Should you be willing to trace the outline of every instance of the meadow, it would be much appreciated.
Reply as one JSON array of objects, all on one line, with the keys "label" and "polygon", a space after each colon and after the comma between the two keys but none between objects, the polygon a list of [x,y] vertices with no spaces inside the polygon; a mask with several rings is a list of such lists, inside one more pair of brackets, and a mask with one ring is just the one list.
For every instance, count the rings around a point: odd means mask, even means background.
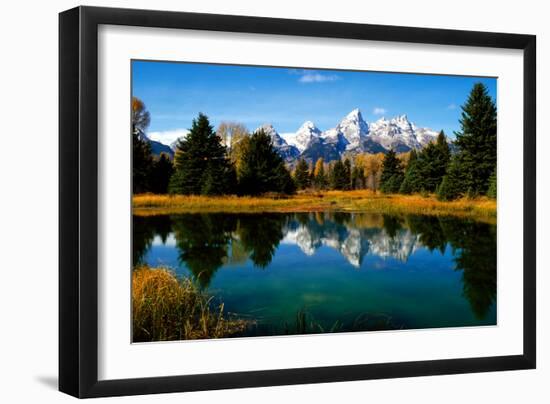
[{"label": "meadow", "polygon": [[209,212],[210,213],[237,213],[302,212],[336,211],[393,214],[418,214],[434,216],[454,216],[474,219],[492,223],[496,223],[496,200],[486,197],[470,198],[463,198],[451,201],[440,201],[433,195],[416,195],[385,194],[368,190],[301,192],[291,196],[267,195],[257,197],[241,196],[214,196],[139,194],[133,196],[133,214],[140,216],[168,214]]}]

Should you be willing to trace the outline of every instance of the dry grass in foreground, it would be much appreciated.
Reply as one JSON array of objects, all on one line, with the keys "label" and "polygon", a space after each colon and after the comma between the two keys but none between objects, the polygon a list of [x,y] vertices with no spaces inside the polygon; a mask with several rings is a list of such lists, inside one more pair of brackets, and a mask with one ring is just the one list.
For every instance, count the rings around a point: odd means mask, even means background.
[{"label": "dry grass in foreground", "polygon": [[224,212],[231,213],[266,212],[310,212],[331,210],[336,211],[361,212],[395,214],[404,214],[447,215],[470,217],[482,220],[496,221],[496,201],[485,197],[473,199],[461,199],[447,202],[439,201],[433,196],[386,194],[378,193],[368,190],[358,190],[354,191],[333,191],[302,193],[287,197],[275,196],[248,197],[228,196],[211,197],[205,196],[165,195],[144,194],[134,195],[133,200],[134,215],[148,215],[201,212]]},{"label": "dry grass in foreground", "polygon": [[175,340],[217,338],[230,336],[244,330],[246,323],[242,320],[229,320],[224,317],[223,304],[216,307],[212,302],[212,298],[207,296],[188,278],[180,280],[169,270],[162,268],[150,268],[145,265],[134,269],[132,276],[133,336],[133,342],[166,341]]}]

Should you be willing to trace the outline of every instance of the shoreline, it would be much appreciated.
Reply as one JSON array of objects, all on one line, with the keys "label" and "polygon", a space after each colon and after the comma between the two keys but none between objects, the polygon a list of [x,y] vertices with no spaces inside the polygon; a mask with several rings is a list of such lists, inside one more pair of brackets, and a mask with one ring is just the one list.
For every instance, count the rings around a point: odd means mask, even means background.
[{"label": "shoreline", "polygon": [[289,196],[261,196],[257,197],[239,196],[201,196],[140,194],[132,196],[132,210],[134,215],[141,216],[148,216],[187,213],[291,213],[336,211],[354,213],[406,214],[415,214],[435,216],[451,216],[469,218],[496,223],[497,211],[496,200],[485,197],[470,199],[463,198],[458,200],[446,202],[437,200],[433,195],[428,196],[375,193],[369,190],[358,190],[354,191],[338,191],[304,192]]}]

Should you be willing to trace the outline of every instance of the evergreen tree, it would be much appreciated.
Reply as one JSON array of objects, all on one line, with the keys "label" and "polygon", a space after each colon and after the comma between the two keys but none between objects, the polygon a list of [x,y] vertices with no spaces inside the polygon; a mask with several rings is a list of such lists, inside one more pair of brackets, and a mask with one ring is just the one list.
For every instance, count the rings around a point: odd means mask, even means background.
[{"label": "evergreen tree", "polygon": [[489,180],[489,185],[487,193],[487,196],[491,198],[496,199],[497,197],[497,181],[496,170],[494,170]]},{"label": "evergreen tree", "polygon": [[456,139],[455,143],[459,150],[457,156],[459,165],[464,174],[462,184],[456,184],[462,188],[461,193],[468,192],[475,194],[485,194],[489,186],[489,180],[496,167],[497,153],[497,114],[496,107],[485,86],[481,83],[476,83],[473,87],[465,104],[462,108],[462,112],[460,121],[461,131],[456,133]]},{"label": "evergreen tree", "polygon": [[327,176],[325,173],[324,165],[324,161],[323,158],[319,158],[316,162],[314,172],[313,171],[314,180],[313,182],[315,187],[322,190],[326,188],[328,184]]},{"label": "evergreen tree", "polygon": [[132,186],[134,194],[146,192],[150,191],[151,176],[151,172],[153,165],[153,159],[151,153],[150,143],[142,137],[141,137],[139,132],[134,132],[132,135]]},{"label": "evergreen tree", "polygon": [[437,198],[444,201],[452,200],[457,198],[464,194],[463,183],[465,175],[457,158],[453,158],[448,168],[447,173],[443,178],[436,190]]},{"label": "evergreen tree", "polygon": [[412,149],[410,153],[409,159],[404,178],[399,190],[399,193],[408,194],[414,193],[422,191],[422,177],[421,162],[415,149]]},{"label": "evergreen tree", "polygon": [[341,190],[346,190],[349,186],[349,178],[347,174],[346,166],[341,160],[337,160],[332,167],[330,182],[332,189]]},{"label": "evergreen tree", "polygon": [[383,193],[395,193],[399,192],[400,187],[404,177],[400,160],[398,159],[396,153],[392,148],[385,156],[382,165],[382,171],[380,184],[380,188]]},{"label": "evergreen tree", "polygon": [[446,173],[450,158],[450,152],[443,130],[439,134],[435,143],[429,143],[422,151],[419,156],[419,161],[418,165],[421,175],[421,180],[420,189],[417,189],[413,192],[418,192],[422,190],[430,192],[434,192],[441,182],[443,177]]},{"label": "evergreen tree", "polygon": [[251,195],[256,195],[268,192],[276,192],[290,194],[295,192],[295,186],[289,171],[285,167],[284,162],[273,146],[270,136],[266,134],[262,129],[254,133],[249,139],[247,147],[243,151],[238,173],[239,189],[242,194]]},{"label": "evergreen tree", "polygon": [[444,166],[443,175],[445,174],[447,168],[451,158],[451,154],[448,142],[447,143],[447,138],[443,130],[441,130],[437,137],[436,142],[436,146],[439,153],[439,157],[441,161],[441,165]]},{"label": "evergreen tree", "polygon": [[193,120],[192,127],[185,139],[178,141],[174,161],[175,171],[170,181],[169,187],[170,193],[187,194],[224,194],[232,192],[233,181],[235,177],[234,168],[226,156],[226,149],[221,143],[220,139],[215,133],[206,116],[201,113],[198,118]]},{"label": "evergreen tree", "polygon": [[300,159],[297,164],[295,169],[294,176],[294,181],[297,189],[304,189],[308,188],[311,184],[310,183],[310,178],[311,180],[310,174],[309,167],[307,163],[304,159]]},{"label": "evergreen tree", "polygon": [[344,172],[344,174],[347,179],[347,183],[344,188],[346,190],[352,189],[351,188],[351,170],[352,172],[351,163],[350,161],[347,157],[344,161],[345,174]]},{"label": "evergreen tree", "polygon": [[165,194],[168,192],[168,188],[169,182],[174,170],[172,162],[169,157],[165,153],[161,153],[158,159],[153,162],[151,180],[151,192],[158,194]]}]

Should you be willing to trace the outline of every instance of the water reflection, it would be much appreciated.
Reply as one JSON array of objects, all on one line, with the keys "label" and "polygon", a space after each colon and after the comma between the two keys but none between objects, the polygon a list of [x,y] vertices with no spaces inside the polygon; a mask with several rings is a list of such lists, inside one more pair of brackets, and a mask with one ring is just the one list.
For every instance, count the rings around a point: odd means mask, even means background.
[{"label": "water reflection", "polygon": [[496,301],[496,226],[471,220],[449,217],[411,216],[398,216],[326,212],[320,213],[281,214],[189,214],[145,217],[133,216],[133,263],[142,263],[156,236],[164,245],[169,236],[174,236],[179,262],[185,266],[202,287],[208,288],[220,267],[250,261],[257,269],[267,270],[281,244],[295,244],[308,258],[313,256],[324,246],[337,251],[354,267],[361,268],[365,258],[371,256],[406,263],[415,252],[422,249],[435,253],[444,254],[449,248],[453,258],[454,270],[462,272],[462,290],[476,318],[483,320]]}]

